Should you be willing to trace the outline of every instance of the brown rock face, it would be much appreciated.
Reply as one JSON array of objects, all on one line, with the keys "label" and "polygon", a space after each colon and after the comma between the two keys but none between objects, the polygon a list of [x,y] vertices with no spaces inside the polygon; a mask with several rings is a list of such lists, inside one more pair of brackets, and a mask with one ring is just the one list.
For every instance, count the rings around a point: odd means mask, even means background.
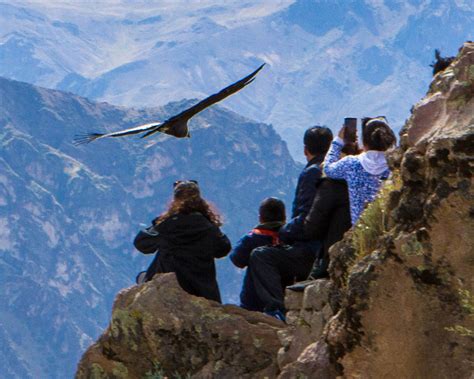
[{"label": "brown rock face", "polygon": [[79,365],[76,378],[157,378],[164,377],[227,378],[274,377],[277,372],[276,358],[279,346],[277,331],[285,325],[274,319],[259,313],[246,311],[234,306],[220,304],[187,294],[179,287],[174,274],[157,275],[151,282],[121,291],[115,301],[110,325],[96,343],[89,348],[83,356]]},{"label": "brown rock face", "polygon": [[[474,43],[466,43],[452,65],[435,77],[426,97],[414,107],[412,115],[401,133],[402,148],[391,159],[392,168],[401,178],[401,188],[386,195],[387,229],[378,236],[375,249],[361,251],[354,242],[354,232],[347,233],[345,239],[331,249],[331,279],[337,290],[330,301],[336,314],[326,325],[320,341],[307,347],[297,360],[284,368],[280,377],[314,377],[310,374],[318,372],[318,377],[377,378],[470,378],[473,372],[474,304],[472,279],[474,262],[474,203],[472,172],[474,161]],[[361,219],[369,217],[366,211]]]}]

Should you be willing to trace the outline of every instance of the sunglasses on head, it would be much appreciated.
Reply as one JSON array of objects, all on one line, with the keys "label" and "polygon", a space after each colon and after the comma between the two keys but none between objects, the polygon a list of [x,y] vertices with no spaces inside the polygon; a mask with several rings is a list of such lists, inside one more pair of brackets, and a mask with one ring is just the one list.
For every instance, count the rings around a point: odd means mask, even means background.
[{"label": "sunglasses on head", "polygon": [[178,185],[182,183],[189,182],[193,183],[197,185],[198,185],[198,181],[196,180],[178,180],[173,183],[173,188],[174,188]]}]

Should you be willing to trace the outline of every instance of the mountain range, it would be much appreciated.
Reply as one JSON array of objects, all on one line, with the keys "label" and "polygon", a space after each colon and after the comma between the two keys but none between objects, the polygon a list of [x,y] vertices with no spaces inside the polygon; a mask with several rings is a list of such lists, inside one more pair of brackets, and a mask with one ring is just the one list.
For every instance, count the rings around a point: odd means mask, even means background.
[{"label": "mountain range", "polygon": [[434,48],[438,48],[446,55],[455,55],[457,48],[466,40],[473,39],[474,8],[469,0],[430,0],[390,1],[368,0],[330,1],[324,0],[230,1],[220,4],[214,1],[136,2],[122,0],[86,5],[81,2],[14,1],[0,4],[0,76],[73,92],[90,98],[127,106],[155,106],[187,98],[202,98],[250,72],[263,62],[268,64],[254,85],[226,102],[225,106],[243,115],[262,122],[271,123],[287,142],[293,155],[301,160],[300,137],[304,129],[313,124],[325,124],[336,130],[344,117],[385,114],[396,130],[402,126],[413,103],[424,94],[430,79]]}]

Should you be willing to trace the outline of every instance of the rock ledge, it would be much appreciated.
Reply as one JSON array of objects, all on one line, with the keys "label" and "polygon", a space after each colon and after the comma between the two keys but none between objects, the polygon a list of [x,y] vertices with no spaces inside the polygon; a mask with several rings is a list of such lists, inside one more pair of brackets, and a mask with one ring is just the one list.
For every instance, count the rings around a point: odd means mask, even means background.
[{"label": "rock ledge", "polygon": [[113,309],[111,323],[97,342],[86,351],[79,364],[76,378],[141,378],[166,376],[170,378],[191,376],[196,378],[265,377],[275,377],[278,370],[276,359],[280,344],[276,333],[285,325],[272,318],[256,312],[249,312],[232,305],[223,305],[187,294],[180,287],[174,274],[162,274],[145,284],[125,289],[118,294]]}]

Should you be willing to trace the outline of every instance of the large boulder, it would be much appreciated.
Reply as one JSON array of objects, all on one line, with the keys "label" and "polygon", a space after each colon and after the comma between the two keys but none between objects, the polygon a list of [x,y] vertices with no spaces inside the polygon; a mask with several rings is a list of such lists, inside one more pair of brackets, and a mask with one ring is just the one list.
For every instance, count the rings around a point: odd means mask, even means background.
[{"label": "large boulder", "polygon": [[285,325],[275,319],[256,312],[249,312],[235,306],[221,304],[188,294],[181,289],[174,274],[158,275],[150,282],[121,291],[117,296],[113,309],[111,323],[97,342],[86,351],[81,360],[75,378],[155,378],[166,377],[227,378],[233,377],[248,378],[274,377],[277,372],[277,353],[280,346],[276,332]]}]

